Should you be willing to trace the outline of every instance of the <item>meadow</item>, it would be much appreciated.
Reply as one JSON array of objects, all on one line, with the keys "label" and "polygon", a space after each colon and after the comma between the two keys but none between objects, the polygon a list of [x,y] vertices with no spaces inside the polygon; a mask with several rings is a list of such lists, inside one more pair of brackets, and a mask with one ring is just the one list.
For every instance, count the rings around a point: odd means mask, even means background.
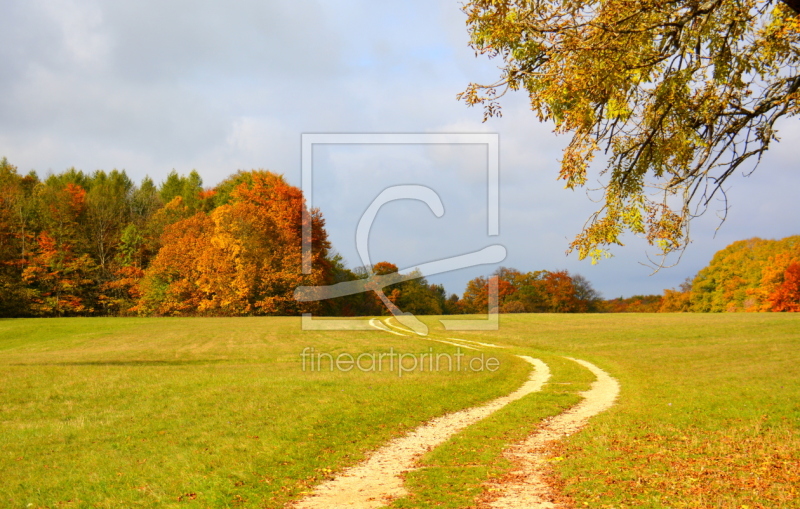
[{"label": "meadow", "polygon": [[533,355],[548,363],[554,376],[544,390],[511,404],[428,453],[405,479],[410,495],[392,502],[394,507],[470,507],[482,493],[485,480],[502,477],[511,467],[500,455],[506,445],[531,433],[540,420],[575,404],[594,376],[563,356],[591,361],[618,379],[622,388],[618,403],[552,452],[553,478],[567,503],[583,507],[798,507],[800,476],[800,317],[783,314],[647,314],[571,315],[502,315],[498,331],[443,333],[434,317],[424,317],[434,338],[456,337],[505,345],[510,348],[466,352],[466,358],[482,353],[498,358],[499,370],[416,370],[412,372],[311,369],[300,356],[306,347],[334,355],[390,352],[455,354],[456,346],[376,331],[302,331],[297,318],[89,318],[0,320],[0,506],[18,507],[281,507],[389,440],[440,414],[473,406],[513,391],[527,378],[529,366],[513,354]]}]

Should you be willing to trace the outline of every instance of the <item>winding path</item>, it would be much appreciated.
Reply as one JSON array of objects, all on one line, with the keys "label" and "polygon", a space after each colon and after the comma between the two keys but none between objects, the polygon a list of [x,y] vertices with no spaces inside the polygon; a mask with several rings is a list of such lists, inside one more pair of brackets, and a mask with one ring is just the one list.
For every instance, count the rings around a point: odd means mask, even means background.
[{"label": "winding path", "polygon": [[[413,469],[417,458],[448,439],[456,433],[486,417],[508,404],[534,392],[540,391],[550,377],[549,367],[541,360],[518,355],[534,367],[528,381],[512,393],[483,405],[439,417],[423,425],[406,435],[392,440],[376,451],[363,462],[344,471],[336,477],[317,486],[312,494],[288,507],[298,509],[373,509],[385,506],[393,500],[407,494],[400,474]],[[550,441],[562,439],[584,427],[590,418],[612,406],[619,393],[619,384],[603,370],[586,361],[568,358],[590,370],[597,378],[589,390],[580,394],[585,398],[582,402],[560,414],[545,421],[540,429],[526,440],[507,449],[504,454],[519,467],[505,482],[490,485],[486,495],[480,502],[480,507],[496,509],[535,509],[554,508],[552,492],[543,479],[546,446]],[[451,338],[458,343],[431,338],[425,338],[470,349],[464,342],[485,347],[504,348],[503,346]],[[387,324],[370,322],[375,328],[397,335],[407,335],[402,328]]]},{"label": "winding path", "polygon": [[362,509],[383,507],[393,499],[407,494],[400,476],[403,472],[413,469],[417,458],[468,426],[484,418],[508,404],[541,389],[550,376],[549,368],[540,360],[525,356],[519,356],[534,366],[528,381],[511,394],[495,399],[484,405],[441,416],[421,426],[407,435],[390,441],[363,462],[343,472],[334,479],[320,484],[311,495],[294,505],[298,509],[332,509],[343,508]]},{"label": "winding path", "polygon": [[491,499],[484,499],[480,506],[495,509],[545,509],[556,508],[550,488],[543,480],[546,462],[545,452],[548,442],[562,439],[584,427],[589,419],[612,406],[619,393],[619,383],[604,371],[589,362],[569,358],[590,370],[597,378],[588,391],[580,394],[585,398],[582,402],[560,414],[547,420],[539,430],[523,442],[515,445],[505,451],[504,455],[519,467],[517,471],[511,473],[509,481],[498,484],[490,485]]}]

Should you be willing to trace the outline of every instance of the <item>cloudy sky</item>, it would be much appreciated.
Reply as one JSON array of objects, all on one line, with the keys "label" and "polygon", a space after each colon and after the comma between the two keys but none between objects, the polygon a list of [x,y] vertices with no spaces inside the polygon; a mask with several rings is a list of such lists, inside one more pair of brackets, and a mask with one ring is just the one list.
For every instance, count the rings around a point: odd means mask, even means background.
[{"label": "cloudy sky", "polygon": [[[779,238],[798,233],[800,177],[793,148],[800,144],[800,126],[795,118],[780,124],[782,143],[772,150],[752,177],[737,176],[728,183],[731,211],[720,231],[713,209],[693,225],[693,242],[678,266],[650,275],[645,242],[631,237],[613,258],[593,266],[564,251],[594,207],[584,191],[566,191],[557,179],[559,151],[568,140],[552,135],[552,126],[538,124],[523,95],[506,97],[503,117],[481,124],[482,112],[454,100],[470,81],[491,82],[497,75],[496,63],[473,55],[458,1],[303,0],[226,2],[206,0],[4,0],[0,12],[0,154],[22,171],[59,172],[73,166],[84,171],[124,169],[137,181],[147,175],[161,182],[172,168],[183,174],[197,168],[209,187],[239,169],[266,168],[285,175],[291,183],[301,186],[301,133],[499,133],[500,145],[500,236],[486,234],[486,150],[484,146],[324,145],[314,147],[314,204],[324,212],[332,242],[352,268],[362,264],[355,247],[355,232],[360,216],[385,187],[400,184],[421,184],[437,191],[446,214],[438,219],[422,202],[406,200],[385,205],[373,225],[370,238],[371,261],[389,260],[402,268],[502,244],[509,254],[502,264],[522,270],[565,269],[585,275],[606,298],[659,292],[692,276],[731,241],[752,237]],[[430,277],[459,294],[469,279],[495,270],[488,264]]]}]

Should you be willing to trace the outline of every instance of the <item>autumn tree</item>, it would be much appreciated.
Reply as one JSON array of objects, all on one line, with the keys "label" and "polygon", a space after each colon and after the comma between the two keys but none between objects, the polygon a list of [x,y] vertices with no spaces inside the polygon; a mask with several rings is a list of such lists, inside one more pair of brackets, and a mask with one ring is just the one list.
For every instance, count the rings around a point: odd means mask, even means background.
[{"label": "autumn tree", "polygon": [[31,176],[25,177],[19,175],[16,168],[4,158],[0,160],[0,317],[10,317],[27,315],[29,310],[22,275],[26,258],[33,244],[33,233],[29,226],[32,210],[31,190],[38,180]]},{"label": "autumn tree", "polygon": [[71,170],[67,174],[63,174],[57,177],[52,175],[34,189],[36,204],[36,228],[40,231],[45,231],[55,239],[59,245],[67,244],[81,252],[87,251],[90,247],[90,243],[85,234],[85,229],[87,210],[87,181],[82,173]]},{"label": "autumn tree", "polygon": [[[218,188],[204,189],[198,172],[183,176],[173,171],[159,187],[148,176],[136,187],[123,170],[98,171],[88,174],[74,168],[39,179],[34,172],[23,176],[5,159],[0,159],[0,316],[48,316],[150,314],[214,314],[225,315],[258,314],[295,314],[304,310],[318,311],[318,304],[298,304],[292,292],[299,285],[319,285],[329,283],[332,271],[323,219],[319,210],[306,211],[301,191],[287,184],[280,176],[264,171],[240,172],[223,181]],[[309,275],[300,273],[301,236],[305,220],[311,225],[314,272]]]},{"label": "autumn tree", "polygon": [[[400,284],[395,284],[382,289],[383,294],[388,302],[386,302],[375,292],[368,292],[367,294],[371,303],[370,307],[371,312],[364,313],[368,315],[385,315],[393,312],[399,312],[397,306],[401,293]],[[398,273],[400,269],[394,264],[387,261],[381,261],[369,267],[360,268],[357,272],[360,279],[367,279],[373,276],[383,276]]]},{"label": "autumn tree", "polygon": [[658,312],[689,312],[693,310],[692,305],[692,296],[691,292],[692,286],[692,278],[687,278],[684,282],[680,284],[678,289],[665,289],[663,295]]},{"label": "autumn tree", "polygon": [[[515,269],[501,267],[492,275],[498,278],[498,302],[501,312],[508,313],[529,312],[591,312],[599,310],[600,296],[586,279],[579,275],[572,276],[566,271],[538,271],[523,273]],[[483,313],[488,307],[488,277],[479,277],[469,281],[462,300],[466,311],[472,313]]]},{"label": "autumn tree", "polygon": [[769,257],[761,272],[762,275],[759,288],[748,290],[750,294],[759,297],[760,311],[800,311],[800,301],[798,301],[797,285],[798,267],[800,263],[800,243],[795,243],[792,249],[775,253]]},{"label": "autumn tree", "polygon": [[621,297],[604,301],[600,306],[600,311],[611,313],[651,313],[660,312],[663,300],[662,296],[658,295],[635,295],[627,298]]},{"label": "autumn tree", "polygon": [[32,255],[21,276],[31,292],[31,310],[33,314],[43,316],[71,316],[93,314],[96,296],[95,273],[97,268],[89,254],[75,253],[73,246],[65,242],[60,242],[46,232],[42,232],[38,238]]},{"label": "autumn tree", "polygon": [[[161,240],[162,246],[148,268],[141,285],[142,296],[137,307],[138,312],[166,315],[212,314],[233,315],[264,314],[296,314],[314,305],[297,303],[293,295],[295,288],[302,285],[318,285],[327,282],[330,268],[326,257],[329,246],[321,212],[314,210],[305,215],[305,203],[300,190],[286,183],[282,177],[271,172],[253,171],[251,180],[236,186],[230,203],[216,208],[209,214],[202,211],[165,227]],[[301,272],[301,238],[303,221],[311,221],[313,274],[306,275]],[[170,202],[172,207],[179,207],[183,197],[177,196]]]},{"label": "autumn tree", "polygon": [[473,49],[478,53],[501,60],[501,79],[488,85],[472,84],[458,96],[469,105],[484,105],[484,119],[501,114],[498,98],[508,91],[524,89],[540,121],[553,121],[556,133],[569,133],[572,139],[564,151],[559,176],[571,190],[590,183],[589,166],[599,151],[604,155],[605,167],[600,173],[601,206],[569,246],[582,258],[607,256],[609,246],[621,243],[625,231],[642,236],[664,256],[687,245],[690,219],[707,208],[712,199],[724,196],[723,184],[744,162],[757,161],[777,137],[775,123],[782,117],[799,113],[800,20],[797,0],[744,0],[739,2],[686,0],[668,3],[661,0],[582,2],[499,0],[469,0],[464,6]]},{"label": "autumn tree", "polygon": [[231,175],[215,186],[214,202],[215,206],[225,205],[231,203],[234,199],[234,192],[240,185],[248,186],[252,186],[254,177],[254,173],[252,172],[239,170],[235,174]]},{"label": "autumn tree", "polygon": [[588,312],[588,303],[578,297],[578,291],[567,271],[548,272],[540,281],[544,289],[544,293],[547,297],[547,312]]},{"label": "autumn tree", "polygon": [[787,267],[794,262],[800,262],[800,236],[793,236],[778,240],[769,240],[754,238],[735,242],[716,253],[707,267],[703,268],[693,280],[691,290],[691,307],[694,312],[766,311],[772,309],[769,300],[774,291],[782,284]]},{"label": "autumn tree", "polygon": [[800,312],[800,262],[792,262],[785,270],[781,284],[772,292],[768,299],[771,311],[786,312],[784,311]]},{"label": "autumn tree", "polygon": [[461,300],[461,305],[465,313],[485,313],[488,309],[488,278],[482,276],[473,279],[468,282],[464,293]]}]

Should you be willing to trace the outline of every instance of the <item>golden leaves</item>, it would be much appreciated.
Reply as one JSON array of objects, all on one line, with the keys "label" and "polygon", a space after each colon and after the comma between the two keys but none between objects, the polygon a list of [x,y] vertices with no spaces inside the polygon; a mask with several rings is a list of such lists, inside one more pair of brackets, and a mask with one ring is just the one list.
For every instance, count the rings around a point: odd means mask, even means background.
[{"label": "golden leaves", "polygon": [[641,234],[664,254],[687,246],[689,220],[705,208],[728,176],[745,161],[764,152],[774,138],[773,124],[779,117],[799,113],[800,18],[785,6],[759,0],[739,2],[631,2],[624,0],[537,2],[473,0],[464,6],[473,49],[503,59],[500,80],[490,85],[470,84],[458,98],[470,105],[482,104],[485,118],[501,115],[498,99],[509,90],[525,88],[540,122],[552,120],[557,133],[571,133],[573,138],[563,155],[559,176],[569,188],[585,185],[590,164],[599,149],[609,153],[603,176],[604,203],[571,245],[581,258],[605,252],[605,245],[618,244],[622,230]]}]

